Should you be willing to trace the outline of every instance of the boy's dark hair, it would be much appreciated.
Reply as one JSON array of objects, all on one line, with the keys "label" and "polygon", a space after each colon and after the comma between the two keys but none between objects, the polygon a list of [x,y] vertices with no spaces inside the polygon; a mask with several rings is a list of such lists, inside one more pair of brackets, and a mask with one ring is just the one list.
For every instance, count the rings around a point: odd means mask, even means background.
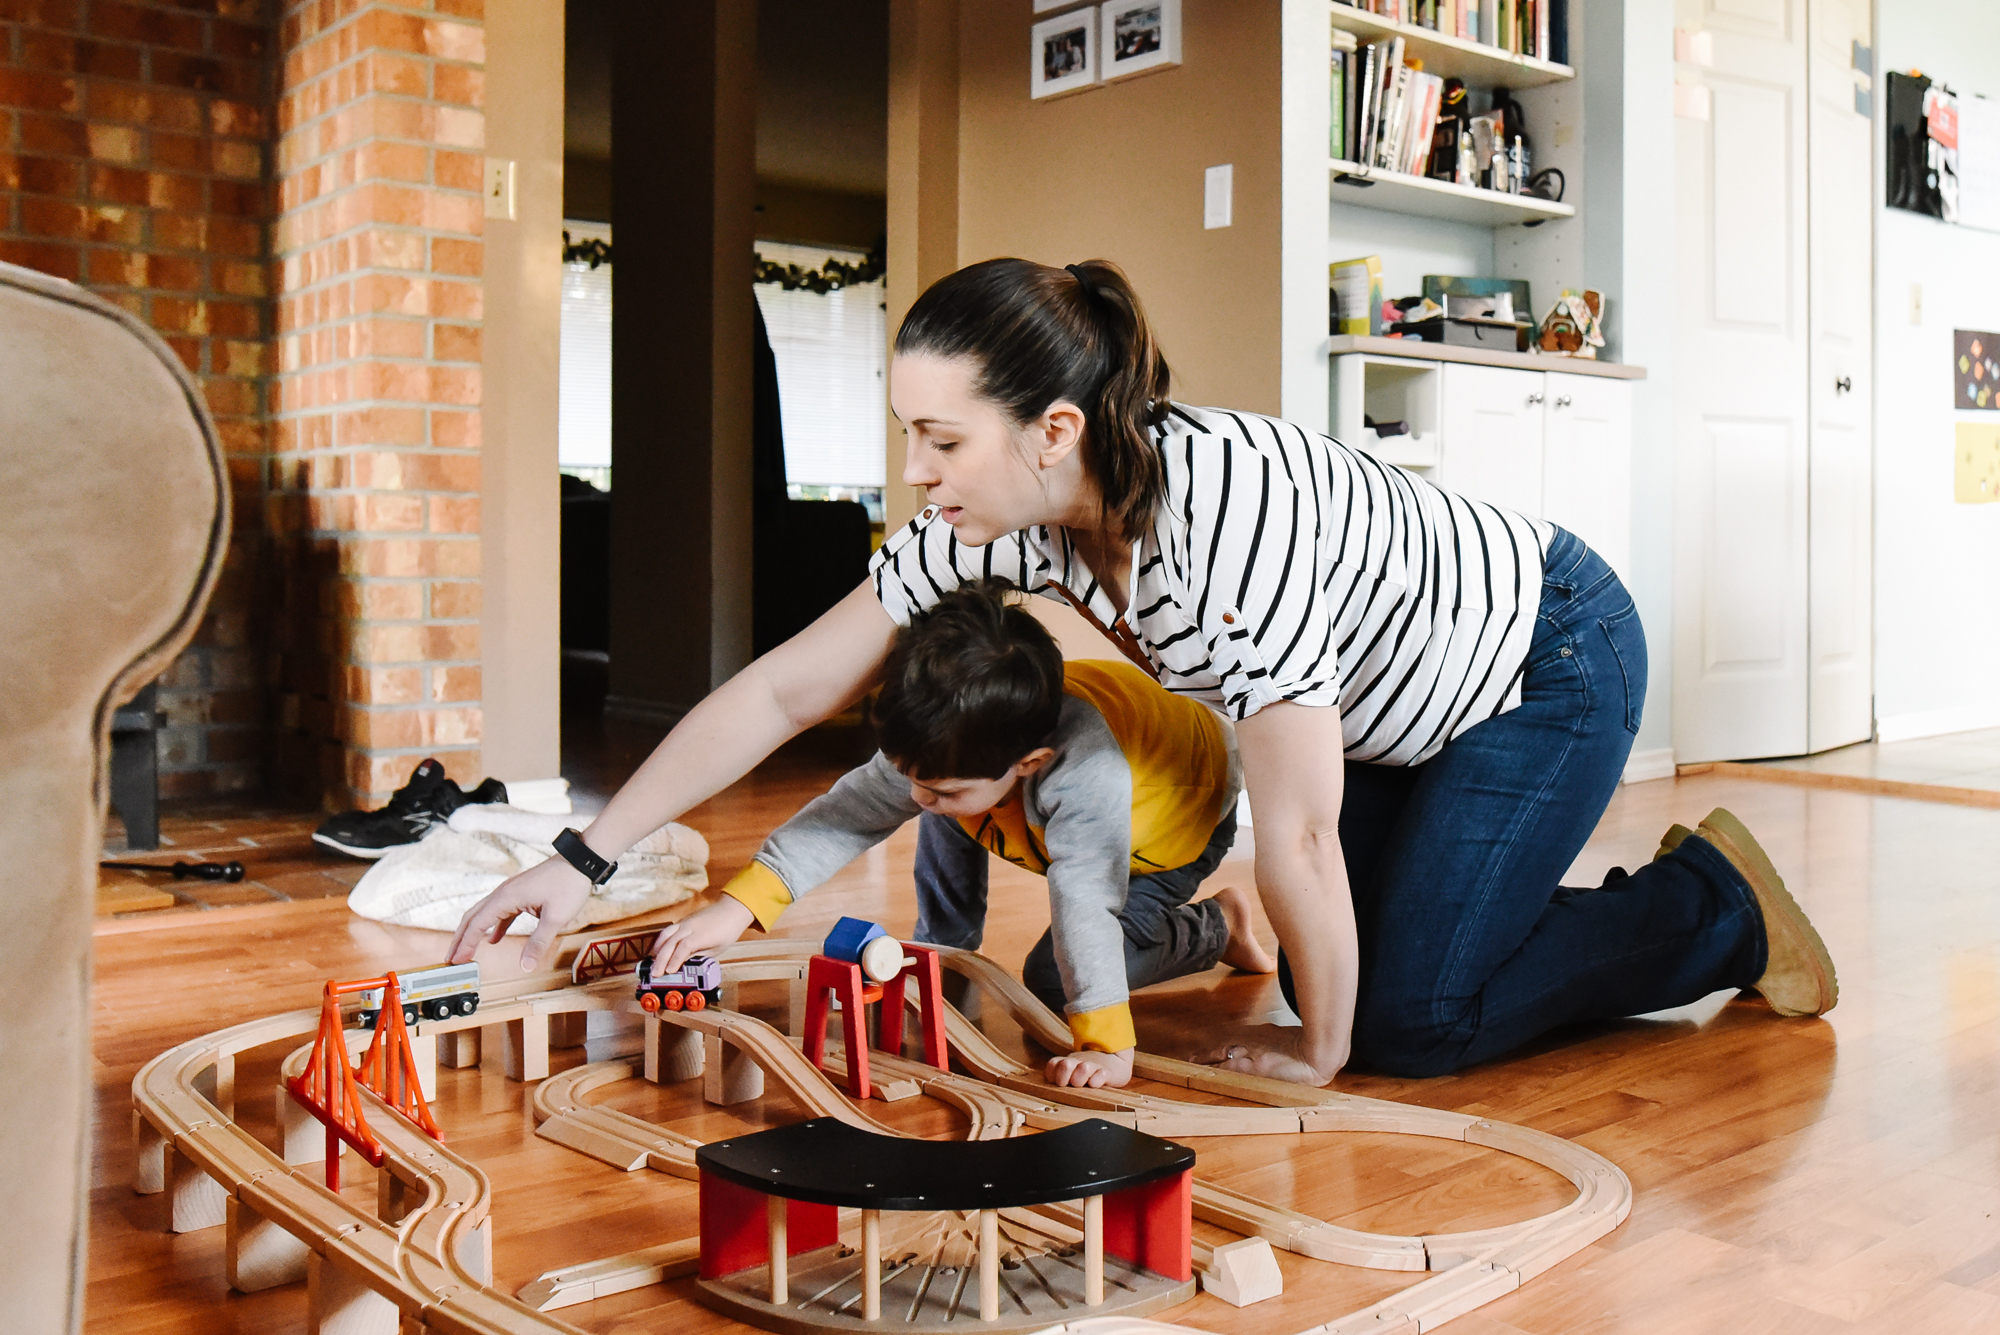
[{"label": "boy's dark hair", "polygon": [[1005,601],[1013,586],[1002,579],[973,582],[950,592],[895,635],[871,714],[881,750],[904,773],[914,779],[999,778],[1030,752],[1046,744],[1056,730],[1063,697],[1063,659],[1054,639],[1026,608]]}]

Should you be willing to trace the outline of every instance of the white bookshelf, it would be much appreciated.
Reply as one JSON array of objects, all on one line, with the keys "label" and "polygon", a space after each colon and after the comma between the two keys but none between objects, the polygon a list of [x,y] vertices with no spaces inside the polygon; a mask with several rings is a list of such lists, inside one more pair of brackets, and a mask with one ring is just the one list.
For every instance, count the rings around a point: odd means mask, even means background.
[{"label": "white bookshelf", "polygon": [[1575,217],[1576,209],[1570,204],[1464,185],[1366,166],[1334,158],[1328,166],[1332,202],[1356,205],[1397,213],[1491,226]]},{"label": "white bookshelf", "polygon": [[1400,36],[1405,40],[1406,56],[1421,59],[1425,72],[1464,80],[1469,86],[1505,88],[1515,90],[1541,86],[1575,78],[1575,71],[1569,66],[1514,53],[1491,45],[1450,36],[1422,26],[1398,22],[1336,2],[1331,4],[1332,26],[1354,33],[1363,44]]}]

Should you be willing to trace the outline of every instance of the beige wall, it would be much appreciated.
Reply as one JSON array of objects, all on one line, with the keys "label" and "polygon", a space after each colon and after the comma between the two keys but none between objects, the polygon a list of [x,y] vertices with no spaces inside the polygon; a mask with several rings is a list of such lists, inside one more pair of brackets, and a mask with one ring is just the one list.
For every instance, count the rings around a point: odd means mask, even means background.
[{"label": "beige wall", "polygon": [[[890,177],[891,332],[915,295],[908,255],[913,228],[936,233],[947,224],[935,212],[949,207],[958,265],[1005,254],[1057,264],[1107,257],[1128,270],[1157,328],[1174,373],[1177,398],[1264,412],[1280,412],[1280,5],[1273,0],[1184,0],[1182,65],[1055,100],[1031,101],[1028,92],[1030,8],[1016,0],[895,0],[892,10]],[[938,167],[953,173],[948,192],[934,183],[928,196],[910,176],[920,168],[919,137],[938,132],[933,125],[908,123],[923,102],[910,88],[921,76],[934,88],[956,77],[955,150]],[[955,14],[929,16],[934,28],[956,19],[956,69],[947,71],[933,48],[903,58],[894,35],[924,12],[955,8]],[[1204,230],[1202,220],[1204,170],[1222,163],[1234,164],[1234,223],[1229,229]],[[915,512],[917,495],[892,483],[888,496],[891,524]],[[901,470],[902,434],[892,426],[888,464],[892,480]]]},{"label": "beige wall", "polygon": [[557,439],[563,160],[564,9],[535,0],[487,0],[486,154],[517,162],[517,218],[486,220],[482,511],[484,556],[482,627],[485,770],[504,779],[550,778],[559,772],[560,542]]}]

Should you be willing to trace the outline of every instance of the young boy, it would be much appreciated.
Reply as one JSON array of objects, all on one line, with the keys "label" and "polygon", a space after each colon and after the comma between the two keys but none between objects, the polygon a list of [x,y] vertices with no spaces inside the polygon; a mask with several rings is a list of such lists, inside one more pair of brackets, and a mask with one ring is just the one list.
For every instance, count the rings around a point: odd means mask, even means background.
[{"label": "young boy", "polygon": [[954,591],[896,635],[872,711],[882,750],[772,834],[750,865],[723,887],[724,898],[662,931],[655,949],[662,968],[735,940],[753,923],[769,930],[786,906],[919,815],[917,941],[977,949],[984,927],[988,851],[1048,878],[1052,924],[1023,965],[1025,985],[1069,1018],[1074,1052],[1048,1062],[1045,1077],[1055,1085],[1122,1085],[1130,1079],[1135,1041],[1127,990],[1227,963],[1249,972],[1270,972],[1276,964],[1251,935],[1249,892],[1233,887],[1200,904],[1188,902],[1233,842],[1240,769],[1230,726],[1203,705],[1170,694],[1132,666],[1092,660],[1064,663],[1054,640],[1026,609],[1004,602],[1005,584],[973,584]]}]

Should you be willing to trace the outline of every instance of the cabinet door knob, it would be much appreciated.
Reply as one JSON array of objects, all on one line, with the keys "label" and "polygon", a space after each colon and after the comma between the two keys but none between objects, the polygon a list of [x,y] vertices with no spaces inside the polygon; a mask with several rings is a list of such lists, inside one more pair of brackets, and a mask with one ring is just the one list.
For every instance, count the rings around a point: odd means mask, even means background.
[{"label": "cabinet door knob", "polygon": [[1852,384],[1851,377],[1843,376],[1835,381],[1835,387],[1837,392],[1844,393],[1851,392],[1852,388]]},{"label": "cabinet door knob", "polygon": [[1554,402],[1554,407],[1561,408],[1571,406],[1572,400],[1570,395],[1564,394],[1557,397]]},{"label": "cabinet door knob", "polygon": [[1544,395],[1540,392],[1535,392],[1528,395],[1526,400],[1527,406],[1535,406],[1544,402]]}]

